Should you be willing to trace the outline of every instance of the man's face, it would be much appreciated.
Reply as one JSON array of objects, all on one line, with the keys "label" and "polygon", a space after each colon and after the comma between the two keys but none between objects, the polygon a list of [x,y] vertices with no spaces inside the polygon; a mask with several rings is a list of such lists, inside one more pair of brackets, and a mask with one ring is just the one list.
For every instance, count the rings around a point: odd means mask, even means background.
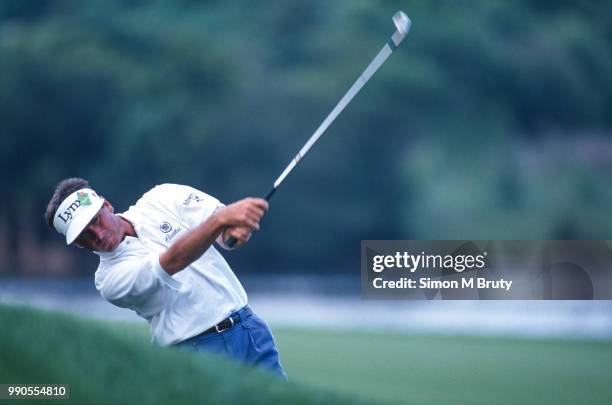
[{"label": "man's face", "polygon": [[114,210],[111,204],[105,200],[102,207],[80,234],[77,238],[74,243],[89,250],[103,252],[111,252],[120,244],[124,237],[124,231],[119,218],[114,214]]}]

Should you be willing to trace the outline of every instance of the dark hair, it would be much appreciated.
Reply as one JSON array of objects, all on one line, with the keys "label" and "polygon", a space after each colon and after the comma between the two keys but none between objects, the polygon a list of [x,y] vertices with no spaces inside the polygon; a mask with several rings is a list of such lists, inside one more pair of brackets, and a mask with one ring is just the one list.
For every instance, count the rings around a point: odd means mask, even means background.
[{"label": "dark hair", "polygon": [[55,229],[53,225],[54,216],[59,206],[63,201],[67,197],[71,194],[80,189],[90,187],[89,183],[85,180],[81,178],[68,178],[59,182],[56,187],[53,195],[47,206],[45,217],[47,223],[51,229]]}]

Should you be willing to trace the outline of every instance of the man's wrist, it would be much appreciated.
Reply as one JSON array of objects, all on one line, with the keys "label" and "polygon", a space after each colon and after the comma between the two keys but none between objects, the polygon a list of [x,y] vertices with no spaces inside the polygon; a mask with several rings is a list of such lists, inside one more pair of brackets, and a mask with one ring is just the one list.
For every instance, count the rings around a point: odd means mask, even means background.
[{"label": "man's wrist", "polygon": [[214,227],[218,230],[220,229],[221,233],[226,229],[228,224],[227,223],[226,217],[224,214],[225,206],[221,206],[216,208],[210,218],[213,223]]}]

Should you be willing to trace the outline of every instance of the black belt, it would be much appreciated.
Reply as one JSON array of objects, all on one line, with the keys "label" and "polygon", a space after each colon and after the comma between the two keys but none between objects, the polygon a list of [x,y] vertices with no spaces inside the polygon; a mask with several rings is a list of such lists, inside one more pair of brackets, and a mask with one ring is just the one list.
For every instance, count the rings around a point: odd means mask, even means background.
[{"label": "black belt", "polygon": [[220,333],[230,329],[236,324],[240,322],[240,316],[237,312],[212,327],[201,333],[201,335],[212,333]]}]

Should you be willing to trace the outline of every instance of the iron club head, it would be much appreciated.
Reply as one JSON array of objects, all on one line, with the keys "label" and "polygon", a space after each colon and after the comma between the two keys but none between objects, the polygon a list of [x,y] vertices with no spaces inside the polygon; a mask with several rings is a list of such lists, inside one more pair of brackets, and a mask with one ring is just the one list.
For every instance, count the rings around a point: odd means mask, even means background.
[{"label": "iron club head", "polygon": [[399,32],[404,36],[407,34],[410,29],[411,25],[411,21],[406,14],[402,11],[397,11],[393,16],[393,21],[396,27],[398,32]]}]

